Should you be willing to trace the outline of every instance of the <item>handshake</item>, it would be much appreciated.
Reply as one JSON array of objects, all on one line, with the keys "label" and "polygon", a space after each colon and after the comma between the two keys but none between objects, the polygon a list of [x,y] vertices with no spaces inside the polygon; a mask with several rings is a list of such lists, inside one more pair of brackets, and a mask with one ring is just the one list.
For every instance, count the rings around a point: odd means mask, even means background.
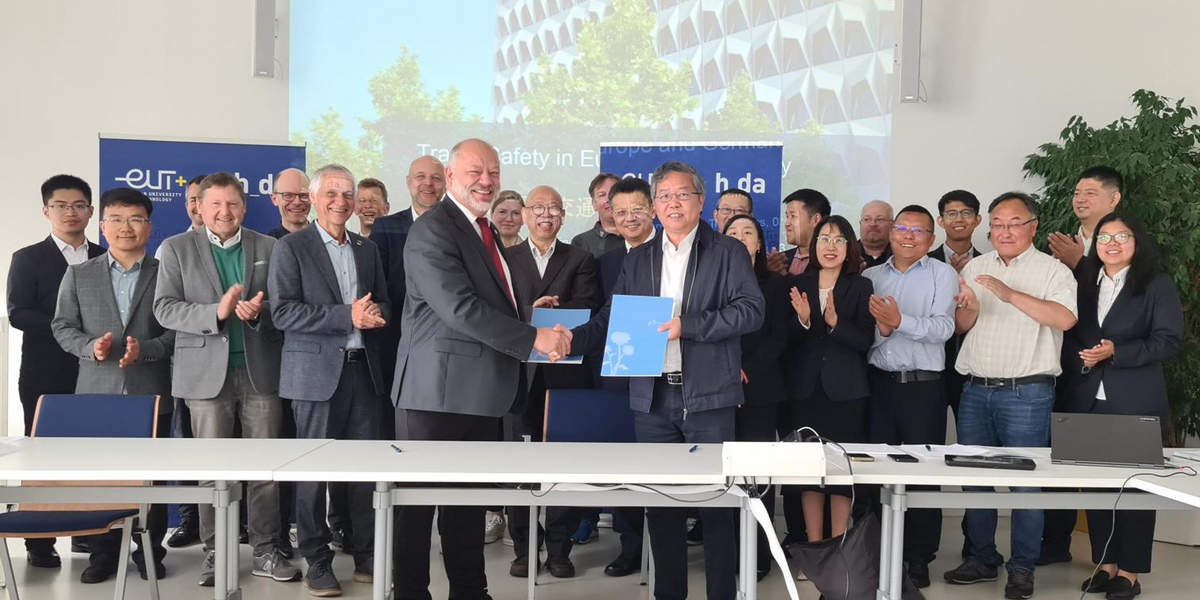
[{"label": "handshake", "polygon": [[549,356],[551,362],[556,362],[565,358],[570,354],[570,345],[573,337],[570,331],[562,325],[557,325],[552,328],[538,328],[534,346],[535,350]]}]

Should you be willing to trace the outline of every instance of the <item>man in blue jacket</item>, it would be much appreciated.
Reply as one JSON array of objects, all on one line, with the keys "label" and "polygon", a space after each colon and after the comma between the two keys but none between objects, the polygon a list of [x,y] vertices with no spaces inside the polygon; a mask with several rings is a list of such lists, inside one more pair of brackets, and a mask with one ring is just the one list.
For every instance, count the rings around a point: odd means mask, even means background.
[{"label": "man in blue jacket", "polygon": [[[661,239],[634,248],[626,257],[613,294],[669,297],[674,299],[673,318],[659,329],[668,332],[668,344],[661,377],[630,379],[630,402],[635,414],[635,430],[638,442],[663,443],[718,443],[734,439],[735,408],[742,403],[740,336],[761,328],[766,307],[744,246],[701,222],[705,184],[694,168],[683,163],[667,162],[650,176],[655,212],[664,229]],[[650,508],[647,515],[657,573],[654,592],[657,600],[681,600],[687,597],[686,510],[679,508]],[[731,509],[700,509],[705,526],[706,597],[712,600],[732,600],[736,595],[735,512]],[[611,300],[593,320],[573,330],[572,348],[583,353],[595,352],[604,346],[611,306]]]}]

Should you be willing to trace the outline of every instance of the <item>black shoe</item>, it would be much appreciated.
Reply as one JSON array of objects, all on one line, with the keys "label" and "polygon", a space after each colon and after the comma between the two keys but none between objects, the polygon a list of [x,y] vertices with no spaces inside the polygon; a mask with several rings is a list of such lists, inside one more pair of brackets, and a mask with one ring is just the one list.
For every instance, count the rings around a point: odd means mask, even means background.
[{"label": "black shoe", "polygon": [[696,519],[691,529],[688,530],[686,537],[686,542],[688,546],[697,546],[703,544],[703,521],[699,519]]},{"label": "black shoe", "polygon": [[516,557],[510,564],[510,568],[509,572],[511,576],[519,578],[527,578],[529,575],[529,564],[528,557]]},{"label": "black shoe", "polygon": [[200,542],[200,538],[198,524],[193,520],[182,520],[179,525],[167,540],[166,545],[171,548],[180,548],[190,546]]},{"label": "black shoe", "polygon": [[31,566],[41,568],[61,568],[61,558],[55,549],[51,547],[44,550],[27,550],[27,560]]},{"label": "black shoe", "polygon": [[640,557],[635,557],[622,555],[619,556],[605,567],[604,573],[609,576],[616,577],[622,577],[641,570],[641,562]]},{"label": "black shoe", "polygon": [[962,585],[972,584],[982,582],[987,582],[996,581],[997,577],[997,567],[985,565],[976,558],[972,556],[967,558],[959,567],[944,574],[944,579],[947,583]]},{"label": "black shoe", "polygon": [[1034,576],[1032,571],[1014,568],[1009,571],[1007,583],[1005,587],[1005,597],[1009,599],[1018,600],[1024,600],[1032,597],[1034,592]]},{"label": "black shoe", "polygon": [[90,554],[91,550],[90,547],[84,538],[71,537],[71,545],[70,549],[72,553],[79,554]]},{"label": "black shoe", "polygon": [[769,575],[771,571],[771,567],[769,563],[765,566],[759,567],[756,574],[756,581],[761,582]]},{"label": "black shoe", "polygon": [[546,565],[551,575],[556,578],[572,578],[576,576],[576,570],[572,561],[567,556],[555,556],[548,558]]},{"label": "black shoe", "polygon": [[[161,563],[155,564],[156,579],[160,580],[164,579],[166,575],[166,571],[165,566]],[[142,562],[137,562],[136,565],[139,576],[143,580],[148,580],[148,574],[145,566]]]},{"label": "black shoe", "polygon": [[1131,582],[1126,578],[1122,576],[1118,576],[1112,580],[1107,591],[1106,596],[1106,600],[1130,600],[1141,593],[1140,581]]},{"label": "black shoe", "polygon": [[907,564],[907,572],[914,585],[920,589],[928,588],[931,584],[928,564],[922,561],[915,561]]},{"label": "black shoe", "polygon": [[331,561],[327,559],[317,561],[310,565],[304,579],[304,586],[310,595],[321,597],[341,596],[342,592],[341,586],[332,570]]},{"label": "black shoe", "polygon": [[1042,552],[1039,557],[1035,562],[1035,565],[1040,566],[1044,566],[1059,563],[1070,563],[1072,560],[1072,555],[1068,552]]},{"label": "black shoe", "polygon": [[1081,585],[1081,591],[1088,593],[1103,593],[1107,591],[1113,578],[1107,571],[1099,570],[1095,575],[1084,581]]},{"label": "black shoe", "polygon": [[342,531],[331,527],[331,546],[336,549],[344,549],[345,545],[345,540]]},{"label": "black shoe", "polygon": [[247,528],[244,526],[239,526],[239,544],[249,544],[249,537]]},{"label": "black shoe", "polygon": [[89,565],[81,574],[80,581],[85,584],[93,584],[102,583],[118,572],[116,566],[105,566]]}]

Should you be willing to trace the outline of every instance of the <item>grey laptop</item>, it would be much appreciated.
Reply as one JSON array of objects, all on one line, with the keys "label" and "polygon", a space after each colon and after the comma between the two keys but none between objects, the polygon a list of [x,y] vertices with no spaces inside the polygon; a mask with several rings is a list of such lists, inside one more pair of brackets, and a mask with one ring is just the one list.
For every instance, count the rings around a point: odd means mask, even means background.
[{"label": "grey laptop", "polygon": [[1053,413],[1051,427],[1051,459],[1054,464],[1064,464],[1144,468],[1165,468],[1159,417],[1152,416],[1117,415],[1084,413]]}]

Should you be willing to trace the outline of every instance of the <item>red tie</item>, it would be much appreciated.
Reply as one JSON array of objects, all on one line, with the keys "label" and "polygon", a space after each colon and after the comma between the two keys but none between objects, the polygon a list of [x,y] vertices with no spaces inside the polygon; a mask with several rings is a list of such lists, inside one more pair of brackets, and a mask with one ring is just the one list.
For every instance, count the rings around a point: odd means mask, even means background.
[{"label": "red tie", "polygon": [[494,236],[487,218],[480,217],[475,220],[480,228],[483,243],[488,252],[497,271],[504,290],[505,294],[513,305],[516,306],[508,286],[508,282],[506,277],[502,259],[499,253]]}]

